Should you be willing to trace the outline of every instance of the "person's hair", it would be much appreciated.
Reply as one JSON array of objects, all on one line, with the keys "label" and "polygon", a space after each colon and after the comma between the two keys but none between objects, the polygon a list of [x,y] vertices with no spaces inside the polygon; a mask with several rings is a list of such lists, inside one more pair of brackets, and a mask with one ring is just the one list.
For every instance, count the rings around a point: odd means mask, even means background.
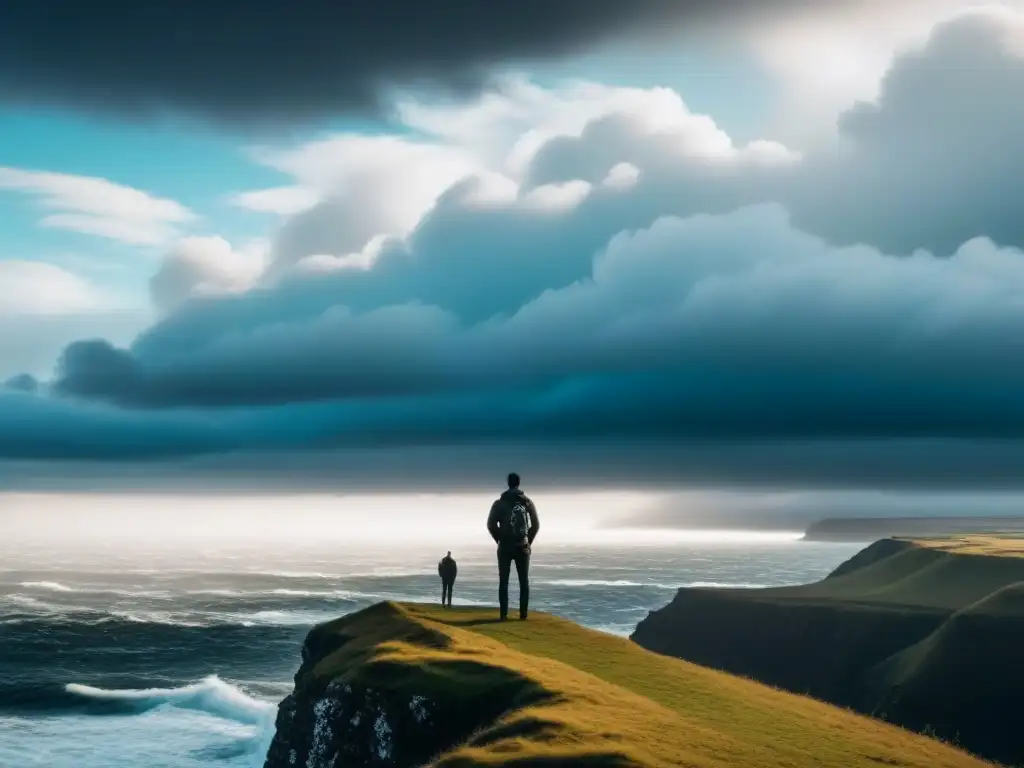
[{"label": "person's hair", "polygon": [[507,479],[509,488],[512,489],[518,488],[520,485],[520,476],[514,472],[509,474]]}]

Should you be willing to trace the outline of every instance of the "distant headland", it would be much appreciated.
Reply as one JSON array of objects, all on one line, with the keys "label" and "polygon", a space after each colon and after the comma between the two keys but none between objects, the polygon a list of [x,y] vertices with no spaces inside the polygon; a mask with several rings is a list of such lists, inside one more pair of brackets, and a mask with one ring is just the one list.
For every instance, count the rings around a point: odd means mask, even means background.
[{"label": "distant headland", "polygon": [[1024,533],[1024,516],[952,517],[935,516],[928,517],[844,518],[830,518],[811,523],[806,530],[804,539],[810,541],[839,541],[868,543],[880,539],[894,537],[914,538],[975,533]]},{"label": "distant headland", "polygon": [[1024,708],[1024,534],[979,534],[912,539],[887,538],[868,546],[816,584],[768,589],[680,589],[670,604],[640,622],[631,639],[645,648],[824,700],[954,743],[984,757],[1015,765],[1024,763],[1024,742],[1020,737],[1019,714]]}]

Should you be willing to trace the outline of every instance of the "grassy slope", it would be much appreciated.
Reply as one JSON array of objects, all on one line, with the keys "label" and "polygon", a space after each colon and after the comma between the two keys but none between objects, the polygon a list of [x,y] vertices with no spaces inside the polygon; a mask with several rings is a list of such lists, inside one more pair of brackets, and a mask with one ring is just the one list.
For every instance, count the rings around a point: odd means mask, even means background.
[{"label": "grassy slope", "polygon": [[877,712],[916,730],[929,729],[965,744],[983,745],[986,753],[1016,764],[1024,759],[1019,730],[1019,713],[1024,700],[1024,666],[1020,662],[1020,650],[1024,645],[1024,583],[1018,582],[1002,587],[976,602],[959,609],[927,638],[894,655],[871,671],[868,684],[875,690]]},{"label": "grassy slope", "polygon": [[966,607],[1011,584],[1024,580],[1024,539],[966,536],[909,541],[884,540],[868,547],[828,578],[815,584],[761,591],[759,599],[822,600],[955,611]]},{"label": "grassy slope", "polygon": [[913,541],[916,546],[963,554],[968,554],[1007,557],[1024,557],[1024,534],[1002,534],[998,535],[973,535],[920,538]]},{"label": "grassy slope", "polygon": [[982,762],[944,745],[821,703],[646,651],[623,639],[590,631],[566,621],[535,613],[528,622],[497,623],[492,610],[383,604],[318,628],[321,637],[332,633],[349,638],[343,647],[318,663],[312,674],[390,686],[434,697],[458,698],[475,711],[511,702],[512,709],[482,718],[476,737],[438,758],[437,766],[519,765],[672,766],[731,768],[756,765],[762,768],[853,768],[882,765],[929,768],[981,766]]},{"label": "grassy slope", "polygon": [[[917,730],[928,730],[1004,760],[1021,761],[1024,757],[1014,720],[1024,700],[1024,666],[1018,662],[1024,639],[1024,537],[984,535],[912,540],[884,540],[867,547],[821,582],[796,587],[753,591],[682,590],[671,605],[644,621],[634,637],[647,647],[817,695],[827,700],[849,703]],[[762,643],[742,642],[759,631]]]}]

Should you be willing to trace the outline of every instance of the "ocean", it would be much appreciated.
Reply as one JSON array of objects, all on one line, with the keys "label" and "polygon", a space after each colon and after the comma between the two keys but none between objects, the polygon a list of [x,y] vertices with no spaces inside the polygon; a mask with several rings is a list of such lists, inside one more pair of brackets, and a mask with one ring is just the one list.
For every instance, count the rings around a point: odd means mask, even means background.
[{"label": "ocean", "polygon": [[[4,768],[248,768],[260,766],[272,733],[276,704],[290,690],[305,632],[316,622],[352,612],[381,600],[440,601],[436,562],[445,554],[434,546],[301,544],[167,547],[112,542],[82,551],[23,545],[0,548],[0,764]],[[537,544],[531,568],[532,608],[557,614],[593,628],[626,636],[649,611],[669,602],[679,586],[724,585],[757,588],[819,580],[861,545],[804,542],[785,535],[731,535],[718,540],[713,536],[637,536],[583,544]],[[453,550],[460,569],[453,600],[460,605],[496,605],[496,569],[493,547],[474,546]],[[513,572],[512,603],[517,599]]]}]

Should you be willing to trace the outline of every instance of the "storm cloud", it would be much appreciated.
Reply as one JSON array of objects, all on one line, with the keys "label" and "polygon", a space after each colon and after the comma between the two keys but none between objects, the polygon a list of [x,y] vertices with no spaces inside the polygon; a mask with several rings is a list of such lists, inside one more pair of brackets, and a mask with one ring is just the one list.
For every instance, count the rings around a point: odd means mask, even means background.
[{"label": "storm cloud", "polygon": [[[938,27],[927,45],[896,60],[875,103],[853,106],[842,118],[843,147],[804,156],[767,141],[737,146],[716,126],[666,94],[627,94],[635,109],[597,113],[580,130],[544,139],[514,179],[475,172],[444,189],[408,233],[382,233],[350,264],[354,244],[330,228],[331,208],[359,198],[358,186],[288,220],[272,250],[276,273],[239,290],[228,258],[229,244],[171,252],[154,286],[167,314],[124,348],[101,339],[83,339],[65,348],[54,377],[38,394],[0,393],[0,425],[15,423],[20,432],[1,432],[0,453],[10,459],[185,459],[202,456],[259,467],[269,452],[320,457],[294,470],[302,477],[337,459],[363,468],[358,452],[429,456],[416,477],[516,459],[542,476],[584,477],[586,465],[606,483],[728,482],[1012,484],[1024,434],[1024,304],[1024,232],[1012,206],[1024,195],[1020,104],[1024,102],[1024,49],[1007,45],[1023,29],[1017,15],[988,12],[965,15]],[[438,468],[443,454],[459,466]]]},{"label": "storm cloud", "polygon": [[294,122],[307,117],[344,112],[377,112],[390,88],[432,86],[464,92],[481,86],[493,65],[563,56],[608,40],[663,33],[666,29],[703,30],[722,22],[732,25],[815,6],[808,0],[687,0],[632,3],[615,0],[524,0],[514,3],[449,0],[445,2],[357,2],[353,0],[312,0],[299,6],[285,0],[215,0],[201,4],[167,0],[106,0],[85,3],[72,0],[5,3],[0,8],[0,96],[10,101],[59,104],[131,115],[178,111],[221,120]]},{"label": "storm cloud", "polygon": [[66,349],[55,385],[58,393],[134,407],[279,405],[329,400],[315,412],[325,440],[374,445],[486,439],[497,414],[517,425],[505,442],[568,439],[709,439],[1024,436],[1024,408],[1015,394],[1024,384],[1019,294],[1024,288],[1024,253],[975,239],[946,259],[922,252],[901,258],[866,247],[837,248],[793,228],[782,208],[769,204],[722,215],[660,220],[646,230],[617,236],[595,260],[591,275],[561,289],[547,291],[512,314],[469,325],[437,306],[401,304],[357,314],[343,306],[284,323],[265,314],[257,325],[185,346],[173,318],[138,341],[133,350],[120,350],[101,342],[80,342]]}]

